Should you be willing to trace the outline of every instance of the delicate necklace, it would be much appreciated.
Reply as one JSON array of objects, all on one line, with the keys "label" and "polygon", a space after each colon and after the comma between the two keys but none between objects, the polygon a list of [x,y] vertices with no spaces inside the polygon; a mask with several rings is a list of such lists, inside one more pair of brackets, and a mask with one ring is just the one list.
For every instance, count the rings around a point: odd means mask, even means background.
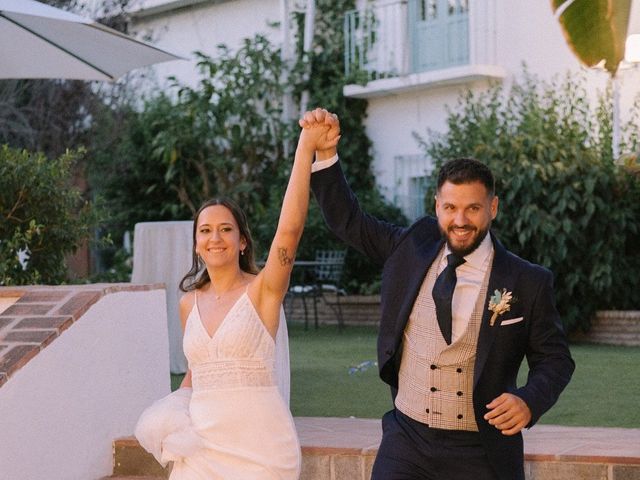
[{"label": "delicate necklace", "polygon": [[[211,289],[216,300],[219,300],[228,293],[235,290],[239,288],[243,285],[235,286],[235,282],[233,282],[231,287],[227,290],[223,292],[218,293],[214,287],[212,282],[211,287]],[[242,281],[245,278],[241,277]]]}]

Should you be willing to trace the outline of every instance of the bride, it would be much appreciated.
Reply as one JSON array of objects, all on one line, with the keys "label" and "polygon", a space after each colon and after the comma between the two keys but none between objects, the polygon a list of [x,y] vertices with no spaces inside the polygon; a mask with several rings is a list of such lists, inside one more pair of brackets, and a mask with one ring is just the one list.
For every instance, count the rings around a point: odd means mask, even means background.
[{"label": "bride", "polygon": [[212,479],[229,480],[296,480],[300,475],[301,455],[294,423],[288,405],[288,364],[282,366],[286,373],[278,379],[277,352],[286,352],[279,358],[287,358],[285,321],[281,322],[282,303],[287,290],[296,250],[301,237],[308,209],[310,175],[314,152],[335,150],[340,136],[336,117],[321,109],[306,113],[324,120],[314,126],[302,129],[276,232],[264,267],[259,273],[255,267],[253,245],[244,212],[229,199],[214,199],[203,204],[194,217],[193,265],[179,286],[185,293],[180,302],[180,313],[184,331],[183,345],[189,368],[179,389],[144,411],[134,432],[142,446],[152,453],[162,465],[174,461],[170,480]]}]

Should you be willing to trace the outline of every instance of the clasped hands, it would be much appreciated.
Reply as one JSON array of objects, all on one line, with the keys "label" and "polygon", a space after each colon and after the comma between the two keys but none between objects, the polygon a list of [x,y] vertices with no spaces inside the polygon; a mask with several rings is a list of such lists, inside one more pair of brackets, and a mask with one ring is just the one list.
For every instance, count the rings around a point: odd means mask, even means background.
[{"label": "clasped hands", "polygon": [[338,142],[340,138],[340,127],[337,115],[330,112],[322,108],[317,108],[311,111],[307,111],[298,122],[302,129],[299,141],[298,146],[315,152],[318,156],[318,160],[323,160],[335,155]]}]

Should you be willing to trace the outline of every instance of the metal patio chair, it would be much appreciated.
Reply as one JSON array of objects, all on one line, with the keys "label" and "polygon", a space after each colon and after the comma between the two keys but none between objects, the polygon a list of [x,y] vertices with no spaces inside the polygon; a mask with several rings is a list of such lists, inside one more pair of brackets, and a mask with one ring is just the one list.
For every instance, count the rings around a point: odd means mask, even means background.
[{"label": "metal patio chair", "polygon": [[[297,262],[298,266],[304,267],[302,274],[302,281],[291,286],[288,291],[289,301],[289,318],[293,305],[294,299],[299,298],[303,305],[305,328],[308,329],[308,319],[309,313],[306,300],[311,300],[313,309],[314,325],[318,329],[318,321],[317,302],[321,299],[330,307],[335,314],[338,322],[339,329],[343,328],[344,324],[340,302],[340,297],[346,295],[346,291],[341,286],[346,250],[317,250],[315,254],[315,261],[303,261]],[[335,302],[327,302],[326,293],[335,295]]]}]

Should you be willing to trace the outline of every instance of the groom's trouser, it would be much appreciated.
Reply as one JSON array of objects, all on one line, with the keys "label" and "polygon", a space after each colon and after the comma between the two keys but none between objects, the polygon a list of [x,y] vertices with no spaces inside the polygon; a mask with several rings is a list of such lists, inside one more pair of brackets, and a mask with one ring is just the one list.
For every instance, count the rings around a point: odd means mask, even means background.
[{"label": "groom's trouser", "polygon": [[412,419],[395,409],[386,413],[382,420],[383,436],[373,468],[371,480],[496,480],[497,477],[489,462],[477,432],[434,429]]}]

